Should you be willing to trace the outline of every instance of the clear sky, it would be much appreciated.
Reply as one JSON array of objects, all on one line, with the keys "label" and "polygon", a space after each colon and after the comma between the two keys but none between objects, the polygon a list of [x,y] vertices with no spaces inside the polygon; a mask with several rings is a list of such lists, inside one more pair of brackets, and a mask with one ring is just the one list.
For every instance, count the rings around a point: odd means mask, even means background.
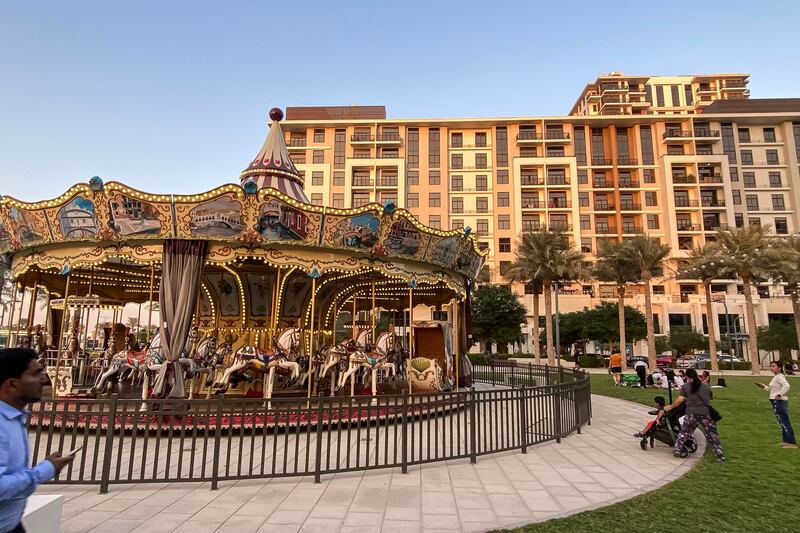
[{"label": "clear sky", "polygon": [[0,0],[0,192],[28,201],[55,197],[73,184],[96,175],[154,193],[198,193],[234,180],[259,149],[266,131],[267,110],[272,106],[309,105],[385,104],[390,117],[429,117],[551,115],[566,114],[586,83],[600,74],[616,70],[632,74],[681,74],[719,72],[750,72],[752,97],[800,97],[797,27],[800,17],[800,2],[677,1],[659,2],[597,1],[580,5],[576,2],[409,1],[319,2],[294,1],[274,2],[133,1],[115,2]]}]

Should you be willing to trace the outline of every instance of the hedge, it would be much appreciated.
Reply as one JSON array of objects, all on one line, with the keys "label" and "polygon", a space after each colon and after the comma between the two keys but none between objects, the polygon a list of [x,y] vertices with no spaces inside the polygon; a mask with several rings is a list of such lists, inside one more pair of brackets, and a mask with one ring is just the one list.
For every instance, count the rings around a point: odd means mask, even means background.
[{"label": "hedge", "polygon": [[589,356],[579,356],[579,363],[581,367],[586,368],[599,368],[603,367],[603,359],[601,358]]}]

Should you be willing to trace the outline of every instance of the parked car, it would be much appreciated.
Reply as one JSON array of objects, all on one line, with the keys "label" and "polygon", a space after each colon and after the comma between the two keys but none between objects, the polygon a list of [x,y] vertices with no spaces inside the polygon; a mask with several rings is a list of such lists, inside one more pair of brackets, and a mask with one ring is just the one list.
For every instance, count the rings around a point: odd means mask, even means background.
[{"label": "parked car", "polygon": [[665,368],[667,367],[671,367],[675,358],[671,355],[659,355],[656,359],[657,366]]},{"label": "parked car", "polygon": [[[699,354],[694,360],[690,362],[689,367],[697,369],[704,369],[710,365],[711,359],[709,354]],[[732,363],[741,363],[744,361],[737,357],[726,354],[719,354],[718,359],[719,365],[724,369],[727,364],[729,368]]]},{"label": "parked car", "polygon": [[648,358],[644,356],[632,356],[627,358],[627,364],[628,368],[634,368],[635,363],[638,361],[642,361],[646,363],[649,363]]}]

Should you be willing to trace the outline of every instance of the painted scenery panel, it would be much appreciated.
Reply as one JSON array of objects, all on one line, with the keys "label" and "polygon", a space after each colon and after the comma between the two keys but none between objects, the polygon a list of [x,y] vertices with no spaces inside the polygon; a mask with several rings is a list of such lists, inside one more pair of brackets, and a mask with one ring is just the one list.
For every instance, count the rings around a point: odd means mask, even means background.
[{"label": "painted scenery panel", "polygon": [[275,276],[266,274],[249,273],[246,275],[250,301],[249,312],[251,316],[267,316],[272,303],[273,293],[273,288],[275,281]]},{"label": "painted scenery panel", "polygon": [[240,302],[236,280],[230,273],[224,272],[222,273],[215,272],[206,274],[206,279],[208,280],[209,286],[216,293],[219,304],[221,316],[231,317],[240,315]]},{"label": "painted scenery panel", "polygon": [[199,308],[201,317],[211,317],[213,313],[212,312],[212,307],[207,295],[206,291],[202,290],[199,292],[200,296],[200,301]]},{"label": "painted scenery panel", "polygon": [[422,233],[408,221],[404,219],[399,219],[392,224],[388,234],[384,242],[384,246],[391,255],[398,255],[415,256],[420,250],[424,237]]},{"label": "painted scenery panel", "polygon": [[242,219],[242,205],[231,197],[221,197],[210,201],[204,202],[191,209],[189,216],[189,230],[194,237],[216,237],[229,238],[238,235],[244,227]]},{"label": "painted scenery panel", "polygon": [[454,236],[446,237],[433,241],[429,247],[427,260],[435,263],[447,268],[451,268],[455,264],[461,248],[461,237],[455,234]]},{"label": "painted scenery panel", "polygon": [[77,196],[60,209],[57,216],[59,227],[63,238],[89,238],[94,237],[98,229],[94,203],[88,198],[84,196]]},{"label": "painted scenery panel", "polygon": [[1,219],[0,221],[0,253],[3,253],[11,249],[11,236],[9,232],[6,228]]},{"label": "painted scenery panel", "polygon": [[368,212],[362,214],[346,217],[330,217],[328,220],[333,223],[326,232],[326,245],[334,247],[345,247],[366,250],[370,249],[378,242],[380,229],[380,220],[374,213]]},{"label": "painted scenery panel", "polygon": [[305,303],[309,295],[311,288],[311,279],[304,275],[302,276],[295,276],[287,280],[284,292],[284,296],[282,306],[282,317],[300,318]]},{"label": "painted scenery panel", "polygon": [[148,235],[156,235],[160,233],[161,227],[161,220],[158,208],[153,204],[118,192],[113,195],[109,202],[111,221],[116,232],[123,236]]},{"label": "painted scenery panel", "polygon": [[14,231],[19,241],[21,246],[45,240],[49,238],[43,211],[29,211],[10,206],[9,214]]},{"label": "painted scenery panel", "polygon": [[309,216],[301,210],[293,207],[277,199],[272,198],[260,205],[257,229],[261,236],[268,241],[305,241],[309,235]]}]

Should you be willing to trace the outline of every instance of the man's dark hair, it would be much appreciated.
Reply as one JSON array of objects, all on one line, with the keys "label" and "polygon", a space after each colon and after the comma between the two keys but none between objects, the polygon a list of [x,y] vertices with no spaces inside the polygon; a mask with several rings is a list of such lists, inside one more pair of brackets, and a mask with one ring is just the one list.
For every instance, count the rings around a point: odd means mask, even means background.
[{"label": "man's dark hair", "polygon": [[32,349],[14,348],[0,350],[0,387],[7,379],[21,378],[22,374],[26,371],[31,361],[38,359],[36,354]]},{"label": "man's dark hair", "polygon": [[665,398],[659,395],[654,397],[654,402],[658,405],[663,408],[665,406],[666,402]]}]

